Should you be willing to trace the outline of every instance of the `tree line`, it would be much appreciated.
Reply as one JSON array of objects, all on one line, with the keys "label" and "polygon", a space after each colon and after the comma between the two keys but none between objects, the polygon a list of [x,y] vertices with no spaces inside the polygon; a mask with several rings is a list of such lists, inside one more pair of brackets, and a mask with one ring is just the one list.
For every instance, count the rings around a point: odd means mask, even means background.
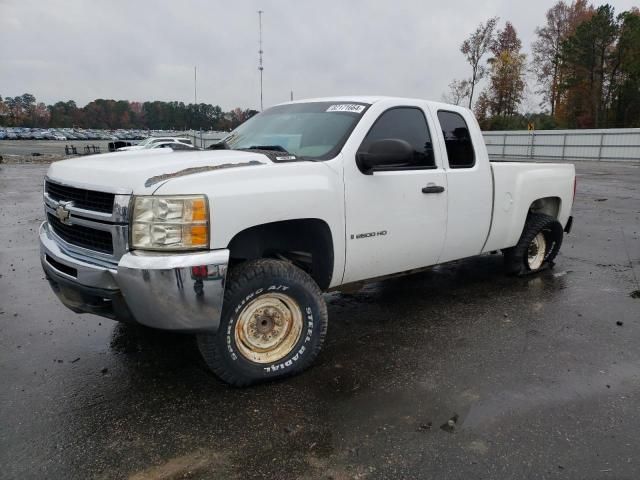
[{"label": "tree line", "polygon": [[225,113],[220,106],[202,103],[196,104],[187,104],[175,101],[171,102],[156,101],[144,102],[132,102],[124,100],[115,100],[97,99],[80,108],[74,101],[58,102],[52,105],[46,105],[42,102],[38,102],[32,94],[26,93],[20,96],[0,98],[0,125],[22,127],[57,128],[127,129],[200,130],[231,130],[258,112],[256,110],[236,108]]},{"label": "tree line", "polygon": [[[587,128],[640,127],[640,10],[634,8],[616,15],[614,8],[608,4],[595,7],[584,0],[576,0],[570,3],[561,0],[547,11],[545,24],[536,28],[536,39],[531,47],[532,57],[530,62],[522,51],[522,44],[513,25],[507,21],[502,29],[498,29],[499,18],[493,17],[480,24],[461,45],[460,50],[471,67],[470,77],[450,82],[445,100],[473,108],[483,129],[515,129],[534,124],[536,128]],[[527,93],[527,76],[534,77],[535,91],[542,99],[540,114],[522,113],[523,101]],[[487,79],[485,88],[477,95],[477,86],[483,79]]]},{"label": "tree line", "polygon": [[[640,11],[636,8],[617,14],[612,6],[607,4],[596,7],[584,0],[560,0],[546,12],[546,23],[536,28],[536,39],[531,46],[531,59],[522,50],[522,43],[513,24],[507,21],[501,29],[496,16],[480,24],[459,47],[471,69],[469,78],[452,80],[445,98],[447,102],[465,105],[473,109],[483,129],[520,129],[532,124],[537,128],[585,128],[640,127]],[[255,110],[236,108],[225,113],[218,105],[155,101],[143,102],[97,99],[80,108],[74,101],[60,102],[50,105],[38,102],[32,94],[27,93],[20,96],[0,98],[0,125],[35,127],[70,127],[112,129],[197,129],[230,130],[255,114]],[[543,99],[538,113],[525,112],[523,104],[528,94],[528,83],[534,83],[533,92]],[[484,79],[487,86],[478,92]]]}]

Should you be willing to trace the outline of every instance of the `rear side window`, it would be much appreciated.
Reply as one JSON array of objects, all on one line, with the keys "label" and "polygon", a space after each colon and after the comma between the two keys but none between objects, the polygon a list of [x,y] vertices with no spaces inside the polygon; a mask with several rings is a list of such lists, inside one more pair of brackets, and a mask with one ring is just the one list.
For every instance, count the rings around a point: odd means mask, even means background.
[{"label": "rear side window", "polygon": [[447,111],[438,111],[438,118],[443,132],[447,153],[450,168],[469,168],[474,166],[475,162],[475,155],[469,129],[463,117],[458,113]]},{"label": "rear side window", "polygon": [[385,111],[376,121],[369,131],[360,147],[360,151],[368,151],[370,145],[374,142],[385,139],[398,139],[407,141],[414,149],[414,162],[409,166],[399,166],[399,168],[435,168],[435,162],[430,134],[424,113],[420,109],[413,107],[399,107]]}]

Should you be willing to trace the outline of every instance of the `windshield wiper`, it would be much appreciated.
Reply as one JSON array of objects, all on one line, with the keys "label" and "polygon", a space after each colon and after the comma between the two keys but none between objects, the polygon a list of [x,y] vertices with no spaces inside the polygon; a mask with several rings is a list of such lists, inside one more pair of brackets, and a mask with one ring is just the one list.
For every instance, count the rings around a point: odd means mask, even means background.
[{"label": "windshield wiper", "polygon": [[216,150],[224,150],[229,149],[229,147],[227,143],[223,140],[223,141],[210,145],[207,149]]},{"label": "windshield wiper", "polygon": [[252,150],[261,150],[274,151],[286,153],[289,153],[285,148],[279,145],[255,145],[248,147],[245,149]]},{"label": "windshield wiper", "polygon": [[253,145],[253,146],[237,149],[240,150],[254,150],[271,151],[275,152],[284,153],[292,158],[276,157],[282,161],[288,160],[287,161],[296,159],[299,160],[313,161],[317,161],[316,159],[303,156],[291,153],[283,147],[279,145]]}]

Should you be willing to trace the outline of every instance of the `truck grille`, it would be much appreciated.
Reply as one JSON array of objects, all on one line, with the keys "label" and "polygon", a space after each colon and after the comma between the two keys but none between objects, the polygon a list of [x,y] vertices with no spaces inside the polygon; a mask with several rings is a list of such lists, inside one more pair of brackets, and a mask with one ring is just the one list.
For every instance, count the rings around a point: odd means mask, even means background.
[{"label": "truck grille", "polygon": [[66,242],[76,246],[109,254],[113,254],[113,240],[110,232],[86,227],[81,225],[68,225],[64,224],[55,216],[50,213],[47,214],[49,224],[55,233]]},{"label": "truck grille", "polygon": [[112,213],[113,209],[115,195],[111,193],[100,192],[62,185],[48,181],[45,182],[45,190],[49,197],[57,201],[73,201],[73,206],[79,208],[107,213]]}]

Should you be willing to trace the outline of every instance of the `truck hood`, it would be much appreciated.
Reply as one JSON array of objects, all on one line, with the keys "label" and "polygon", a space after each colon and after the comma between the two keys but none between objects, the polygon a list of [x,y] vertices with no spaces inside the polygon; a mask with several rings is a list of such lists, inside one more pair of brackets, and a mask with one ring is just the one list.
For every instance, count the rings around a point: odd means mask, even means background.
[{"label": "truck hood", "polygon": [[169,149],[154,149],[111,153],[54,162],[49,168],[47,177],[58,182],[89,189],[124,194],[150,194],[163,184],[172,178],[220,169],[247,167],[263,167],[274,163],[264,154],[242,151],[220,150],[190,152],[186,151],[173,151]]}]

